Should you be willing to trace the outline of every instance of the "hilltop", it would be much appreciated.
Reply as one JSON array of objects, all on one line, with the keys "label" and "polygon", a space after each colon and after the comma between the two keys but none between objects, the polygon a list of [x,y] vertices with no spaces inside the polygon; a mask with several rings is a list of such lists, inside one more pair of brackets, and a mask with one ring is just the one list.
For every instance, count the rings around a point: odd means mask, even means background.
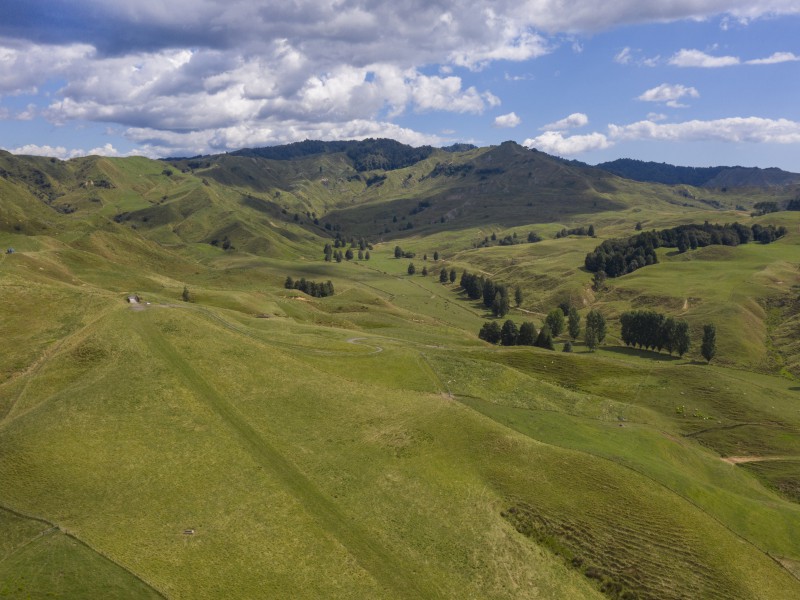
[{"label": "hilltop", "polygon": [[[66,161],[0,153],[0,297],[5,345],[0,360],[0,595],[81,597],[502,598],[794,598],[800,595],[800,271],[800,210],[788,210],[792,187],[739,188],[641,182],[506,143],[494,147],[412,148],[384,140],[311,142],[221,155],[170,159],[88,157]],[[623,256],[624,273],[599,283],[584,261],[601,243],[673,230],[691,233],[695,245],[645,247],[649,262]],[[631,310],[684,322],[692,342],[685,354],[625,344],[621,323]],[[559,304],[578,315],[581,334],[555,333],[553,347],[489,344],[477,335],[487,323],[542,329]],[[459,284],[465,271],[514,297],[501,318]],[[584,335],[590,310],[604,316],[606,336],[595,350]],[[703,359],[700,340],[708,323],[716,325],[716,357]],[[760,202],[775,203],[775,212],[752,210]],[[753,231],[782,232],[762,241]],[[745,237],[725,246],[732,230]]]}]

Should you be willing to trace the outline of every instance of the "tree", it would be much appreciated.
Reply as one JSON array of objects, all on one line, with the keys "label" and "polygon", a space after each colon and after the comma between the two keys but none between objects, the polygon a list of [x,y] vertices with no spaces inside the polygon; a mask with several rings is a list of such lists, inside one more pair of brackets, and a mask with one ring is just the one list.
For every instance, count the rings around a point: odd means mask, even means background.
[{"label": "tree", "polygon": [[449,280],[451,284],[455,282],[457,278],[457,274],[455,269],[453,267],[450,271],[449,276]]},{"label": "tree", "polygon": [[568,332],[570,337],[574,340],[578,338],[580,334],[580,317],[577,311],[574,307],[570,307],[568,315]]},{"label": "tree", "polygon": [[596,292],[603,291],[605,288],[605,284],[607,276],[605,271],[601,270],[594,273],[592,280],[592,290]]},{"label": "tree", "polygon": [[427,254],[425,254],[427,253],[423,254],[423,261],[427,261]]},{"label": "tree", "polygon": [[438,261],[439,259],[439,255],[438,251],[434,251],[433,258],[434,261]]},{"label": "tree", "polygon": [[490,279],[486,279],[483,283],[482,288],[482,292],[484,305],[488,308],[491,308],[495,298],[496,294],[496,290],[494,282]]},{"label": "tree", "polygon": [[439,279],[441,284],[446,284],[448,280],[448,273],[446,268],[442,268],[440,272]]},{"label": "tree", "polygon": [[359,260],[363,260],[364,256],[364,251],[361,249],[359,249],[358,254],[358,258]]},{"label": "tree", "polygon": [[591,237],[595,237],[595,232],[594,225],[592,224],[590,224],[587,234]]},{"label": "tree", "polygon": [[496,321],[486,322],[482,327],[478,335],[480,339],[492,344],[496,344],[500,341],[501,333],[500,327]]},{"label": "tree", "polygon": [[182,299],[184,302],[188,302],[191,300],[191,296],[187,286],[184,286],[182,294]]},{"label": "tree", "polygon": [[397,259],[402,258],[404,254],[402,249],[400,246],[396,246],[394,250],[394,257]]},{"label": "tree", "polygon": [[422,276],[427,276],[428,274],[427,266],[423,266],[422,272]]},{"label": "tree", "polygon": [[346,249],[345,258],[348,261],[353,259],[354,255],[354,254],[351,248]]},{"label": "tree", "polygon": [[508,312],[510,308],[509,302],[507,296],[498,291],[495,295],[492,305],[492,311],[495,317],[501,318],[505,316]]},{"label": "tree", "polygon": [[690,346],[690,341],[688,323],[684,321],[678,321],[675,326],[675,339],[674,344],[675,350],[681,358],[686,352],[687,352]]},{"label": "tree", "polygon": [[324,260],[327,262],[331,262],[332,259],[333,249],[330,243],[327,243],[324,248]]},{"label": "tree", "polygon": [[335,252],[334,257],[337,263],[341,263],[343,259],[343,255],[341,251],[342,250],[339,250]]},{"label": "tree", "polygon": [[568,340],[564,343],[562,351],[568,353],[573,351],[572,344],[572,342]]},{"label": "tree", "polygon": [[284,286],[287,289],[293,289],[294,287],[294,282],[292,277],[291,276],[287,276]]},{"label": "tree", "polygon": [[703,326],[703,338],[701,348],[701,354],[709,363],[716,354],[716,334],[715,325],[711,324],[708,324]]},{"label": "tree", "polygon": [[604,316],[596,310],[590,310],[586,317],[585,334],[585,341],[588,348],[593,351],[601,344],[605,337],[606,333],[606,324]]},{"label": "tree", "polygon": [[518,342],[519,331],[515,323],[510,319],[505,321],[500,333],[501,339],[501,344],[505,346],[512,346],[517,344]]},{"label": "tree", "polygon": [[555,338],[563,332],[565,323],[564,318],[564,314],[560,308],[557,308],[550,311],[546,317],[545,321],[552,334]]},{"label": "tree", "polygon": [[523,322],[519,329],[517,340],[517,345],[523,345],[532,346],[535,344],[537,333],[534,324],[531,322]]},{"label": "tree", "polygon": [[554,348],[551,330],[547,324],[545,324],[540,331],[534,344],[535,346],[551,350],[554,350]]},{"label": "tree", "polygon": [[414,275],[416,271],[416,269],[413,263],[409,263],[407,270],[408,274],[410,275]]},{"label": "tree", "polygon": [[364,256],[365,260],[369,260],[370,258],[370,254],[369,250],[367,250]]},{"label": "tree", "polygon": [[518,308],[520,306],[523,300],[523,295],[520,287],[516,285],[514,295],[515,300],[515,304]]}]

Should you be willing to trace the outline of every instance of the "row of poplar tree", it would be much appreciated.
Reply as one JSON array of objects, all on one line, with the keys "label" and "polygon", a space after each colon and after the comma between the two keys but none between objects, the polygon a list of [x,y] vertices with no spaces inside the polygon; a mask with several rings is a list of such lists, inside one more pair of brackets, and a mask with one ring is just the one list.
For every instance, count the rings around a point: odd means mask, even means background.
[{"label": "row of poplar tree", "polygon": [[[511,320],[506,320],[502,327],[495,321],[486,322],[482,327],[479,333],[479,338],[493,344],[499,343],[505,346],[522,345],[535,346],[554,350],[554,339],[566,331],[571,339],[566,341],[564,345],[564,351],[572,351],[572,341],[579,339],[581,332],[581,322],[580,316],[575,308],[570,306],[564,306],[551,310],[547,315],[541,329],[537,332],[535,325],[531,322],[524,322],[519,327]],[[598,310],[591,310],[586,316],[586,322],[583,328],[585,342],[588,348],[593,351],[602,343],[606,335],[606,320]]]}]

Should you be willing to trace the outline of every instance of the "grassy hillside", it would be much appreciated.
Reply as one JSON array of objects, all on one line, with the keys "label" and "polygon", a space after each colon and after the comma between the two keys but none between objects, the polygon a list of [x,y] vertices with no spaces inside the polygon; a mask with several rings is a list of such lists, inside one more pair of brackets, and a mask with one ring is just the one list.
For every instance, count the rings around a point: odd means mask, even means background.
[{"label": "grassy hillside", "polygon": [[[65,163],[4,155],[0,192],[0,247],[17,251],[0,255],[0,304],[6,348],[0,356],[0,596],[119,597],[441,598],[794,598],[800,595],[800,442],[798,317],[800,213],[781,212],[759,217],[689,198],[677,189],[628,181],[508,145],[432,155],[409,166],[380,172],[358,171],[350,156],[333,152],[288,161],[236,155],[170,162],[90,157]],[[491,346],[476,336],[491,314],[454,284],[438,282],[441,268],[478,272],[523,291],[523,302],[504,318],[541,324],[547,311],[567,300],[584,315],[596,308],[608,318],[608,337],[596,353],[577,339],[572,353],[535,348]],[[711,246],[681,254],[659,248],[659,262],[594,289],[582,258],[604,239],[631,235],[637,222],[647,229],[706,221],[783,224],[790,233],[769,245]],[[651,308],[688,321],[694,344],[685,358],[627,348],[619,342],[618,315],[632,308]],[[368,234],[371,259],[325,263],[321,250],[337,231],[346,239]],[[286,276],[334,283],[335,295],[319,299],[283,286]],[[699,333],[708,321],[716,324],[718,356],[709,366],[699,359]],[[533,230],[543,241],[504,246],[480,243],[491,236],[523,240]],[[593,224],[597,238],[555,233]],[[398,244],[414,258],[393,258]]]}]

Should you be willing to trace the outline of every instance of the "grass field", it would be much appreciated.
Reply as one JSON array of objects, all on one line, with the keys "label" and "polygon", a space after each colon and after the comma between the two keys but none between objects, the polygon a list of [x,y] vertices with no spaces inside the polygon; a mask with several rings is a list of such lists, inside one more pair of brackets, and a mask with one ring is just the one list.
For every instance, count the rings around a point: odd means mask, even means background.
[{"label": "grass field", "polygon": [[[586,178],[620,208],[523,221],[526,205],[496,221],[482,221],[479,212],[440,231],[432,224],[374,244],[370,260],[324,263],[322,228],[292,214],[304,207],[343,222],[386,209],[389,192],[410,203],[421,188],[442,199],[441,181],[419,180],[416,191],[402,184],[409,173],[395,172],[381,190],[369,189],[351,208],[336,195],[357,189],[336,157],[325,157],[324,164],[310,162],[295,173],[273,166],[287,214],[241,198],[276,199],[274,187],[248,188],[226,171],[163,174],[164,165],[142,159],[81,161],[70,179],[47,165],[76,212],[23,211],[31,193],[17,187],[0,214],[25,222],[0,229],[0,246],[17,250],[0,256],[0,312],[6,344],[0,362],[0,597],[341,598],[795,598],[800,596],[800,388],[796,337],[800,214],[777,213],[757,220],[785,225],[791,233],[775,244],[707,248],[679,255],[660,249],[659,262],[593,291],[582,258],[604,238],[629,235],[638,221],[651,228],[707,220],[751,222],[747,215],[670,202],[670,189]],[[594,307],[607,316],[609,336],[596,353],[577,341],[572,354],[539,349],[493,347],[476,338],[489,313],[453,284],[439,284],[440,268],[479,272],[523,290],[524,301],[505,318],[537,324],[561,301],[570,300],[583,316]],[[621,346],[617,316],[632,307],[656,309],[688,321],[694,345],[683,359]],[[336,295],[317,299],[282,286],[286,276],[334,282]],[[475,248],[486,235],[540,232],[541,243]],[[699,359],[699,332],[707,321],[717,325],[718,356],[709,366]],[[594,223],[599,237],[552,238],[561,227]],[[223,232],[237,248],[226,251],[208,242]],[[537,161],[531,172],[554,178],[560,170]],[[394,245],[416,253],[414,259],[394,259]],[[80,187],[87,179],[112,181],[114,187]],[[411,168],[418,180],[436,162]],[[129,306],[125,297],[135,292],[142,303]],[[193,302],[180,301],[185,285]],[[476,151],[462,160],[483,160]]]}]

